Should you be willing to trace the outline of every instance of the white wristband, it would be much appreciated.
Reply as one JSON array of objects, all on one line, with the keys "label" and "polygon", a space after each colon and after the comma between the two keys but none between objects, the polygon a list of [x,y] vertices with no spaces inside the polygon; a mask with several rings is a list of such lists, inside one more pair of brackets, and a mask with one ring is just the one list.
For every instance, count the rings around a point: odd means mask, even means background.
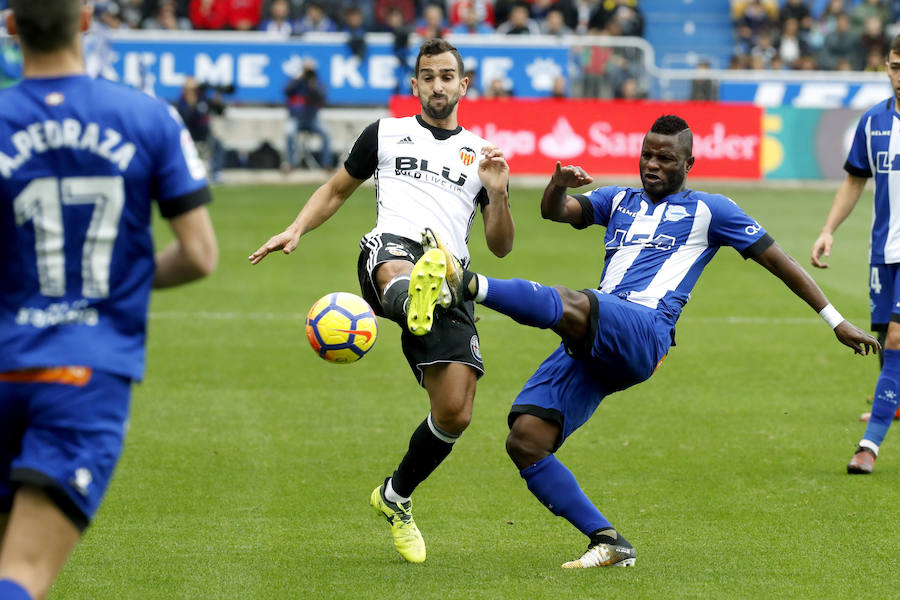
[{"label": "white wristband", "polygon": [[834,308],[832,304],[828,304],[817,314],[833,329],[837,327],[844,319],[840,313]]}]

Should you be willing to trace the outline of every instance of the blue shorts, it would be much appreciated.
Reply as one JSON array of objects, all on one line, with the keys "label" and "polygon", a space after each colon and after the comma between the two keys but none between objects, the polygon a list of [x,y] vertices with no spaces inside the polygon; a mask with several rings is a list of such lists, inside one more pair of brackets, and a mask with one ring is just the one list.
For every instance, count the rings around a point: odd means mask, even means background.
[{"label": "blue shorts", "polygon": [[591,317],[592,329],[584,349],[568,349],[562,344],[541,364],[514,401],[508,419],[510,428],[520,414],[531,414],[560,425],[561,433],[556,448],[572,433],[589,419],[605,396],[648,379],[665,356],[671,343],[673,325],[657,311],[595,290],[584,290],[591,301]]},{"label": "blue shorts", "polygon": [[886,331],[889,322],[894,321],[900,322],[900,275],[900,264],[870,264],[870,295],[871,329],[875,331]]},{"label": "blue shorts", "polygon": [[9,512],[16,486],[23,484],[33,485],[43,490],[80,531],[86,528],[100,504],[122,450],[129,412],[131,379],[82,367],[63,367],[51,369],[32,369],[0,374],[0,512]]}]

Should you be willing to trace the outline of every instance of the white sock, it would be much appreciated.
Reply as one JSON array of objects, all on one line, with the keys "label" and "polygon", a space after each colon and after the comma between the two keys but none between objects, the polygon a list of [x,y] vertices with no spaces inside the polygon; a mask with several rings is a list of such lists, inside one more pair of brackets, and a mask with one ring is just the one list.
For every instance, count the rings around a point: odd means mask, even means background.
[{"label": "white sock", "polygon": [[867,448],[873,451],[877,458],[879,449],[879,445],[867,439],[863,439],[859,442],[858,446],[862,448]]},{"label": "white sock", "polygon": [[488,280],[484,275],[478,274],[476,275],[478,283],[477,288],[477,292],[474,301],[480,303],[484,300],[487,294],[488,290]]},{"label": "white sock", "polygon": [[385,499],[396,504],[406,503],[410,501],[410,497],[403,497],[395,492],[392,486],[392,479],[389,479],[385,487],[384,493]]}]

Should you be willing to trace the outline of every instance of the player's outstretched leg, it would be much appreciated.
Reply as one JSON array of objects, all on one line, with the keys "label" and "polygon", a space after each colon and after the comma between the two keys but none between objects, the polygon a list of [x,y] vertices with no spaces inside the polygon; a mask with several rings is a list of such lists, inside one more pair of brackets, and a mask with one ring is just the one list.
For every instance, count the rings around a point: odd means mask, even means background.
[{"label": "player's outstretched leg", "polygon": [[425,250],[433,248],[439,249],[444,255],[447,267],[445,281],[440,302],[444,308],[461,305],[464,301],[463,278],[463,267],[431,228],[425,228],[422,234],[422,245]]},{"label": "player's outstretched leg", "polygon": [[434,310],[440,299],[446,275],[447,265],[443,252],[436,248],[428,249],[415,265],[410,275],[409,294],[409,303],[407,311],[407,327],[412,334],[421,336],[430,332],[434,322]]},{"label": "player's outstretched leg", "polygon": [[384,494],[389,478],[384,483],[375,488],[370,497],[370,503],[376,512],[384,516],[390,526],[395,548],[402,557],[409,562],[416,563],[423,563],[426,558],[426,549],[424,540],[413,519],[411,509],[411,501],[403,503],[395,503],[386,499]]}]

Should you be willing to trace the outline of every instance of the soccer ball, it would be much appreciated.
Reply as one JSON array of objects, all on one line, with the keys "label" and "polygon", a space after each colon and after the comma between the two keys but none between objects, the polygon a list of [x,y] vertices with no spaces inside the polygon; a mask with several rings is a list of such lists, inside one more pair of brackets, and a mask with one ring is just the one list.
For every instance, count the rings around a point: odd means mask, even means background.
[{"label": "soccer ball", "polygon": [[309,311],[306,322],[306,336],[313,350],[323,359],[335,363],[352,363],[363,357],[374,345],[377,335],[377,318],[365,300],[353,294],[345,292],[334,292],[320,298]]}]

